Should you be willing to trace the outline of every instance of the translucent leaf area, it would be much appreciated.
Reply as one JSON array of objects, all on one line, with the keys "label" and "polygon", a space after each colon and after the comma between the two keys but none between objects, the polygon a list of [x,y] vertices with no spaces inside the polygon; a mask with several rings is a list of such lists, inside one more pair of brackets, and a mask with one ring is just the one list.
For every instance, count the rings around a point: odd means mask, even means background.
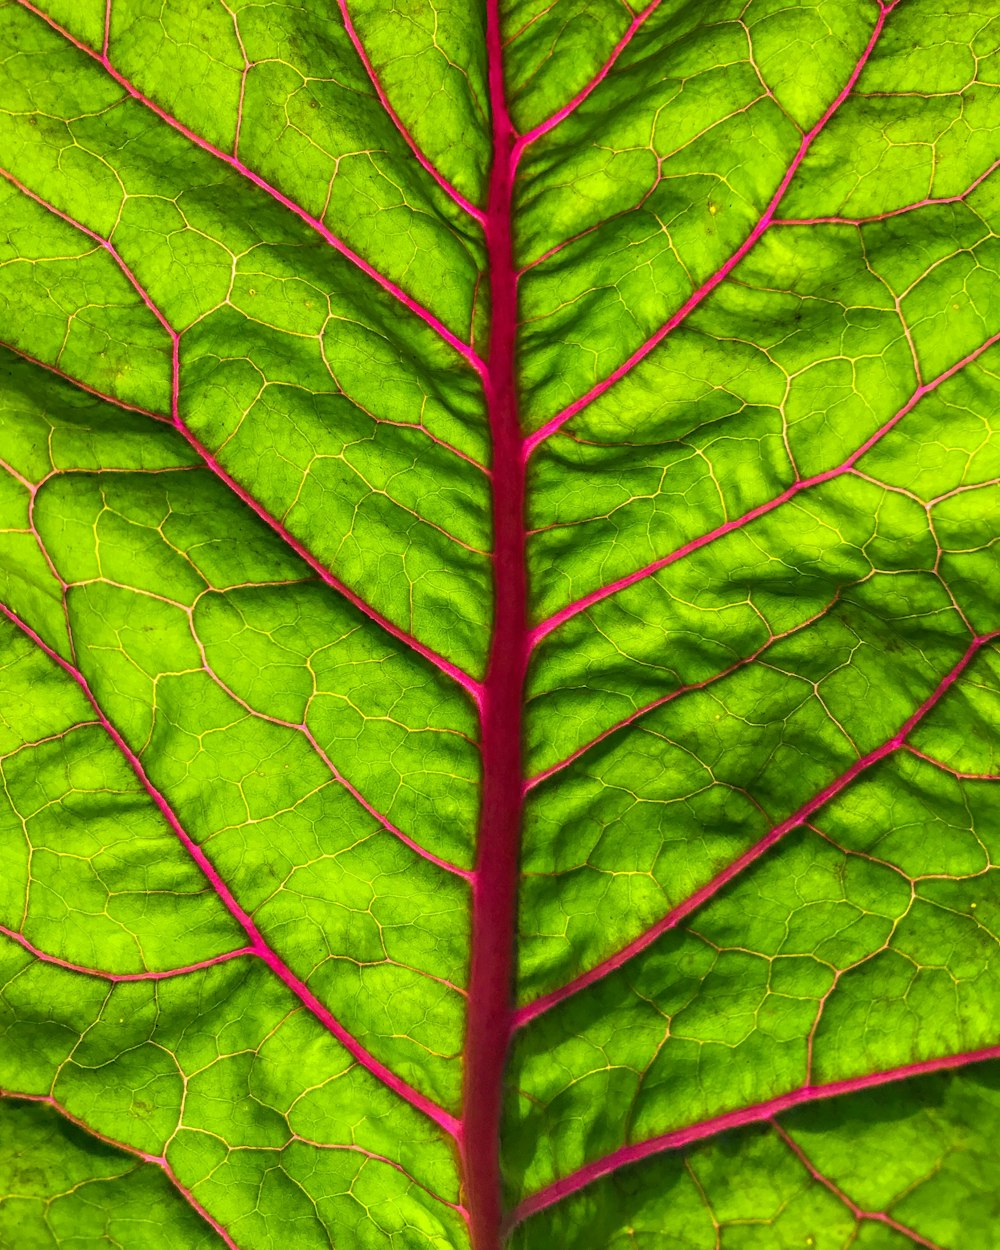
[{"label": "translucent leaf area", "polygon": [[1000,1218],[1000,561],[1000,10],[983,0],[435,0],[0,0],[0,1247],[38,1250],[996,1250]]}]

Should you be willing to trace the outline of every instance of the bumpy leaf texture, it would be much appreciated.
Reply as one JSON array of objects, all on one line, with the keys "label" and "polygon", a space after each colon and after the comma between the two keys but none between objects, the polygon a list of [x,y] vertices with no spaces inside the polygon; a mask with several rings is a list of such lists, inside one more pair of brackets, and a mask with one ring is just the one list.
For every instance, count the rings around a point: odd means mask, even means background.
[{"label": "bumpy leaf texture", "polygon": [[990,0],[654,0],[638,12],[615,0],[10,0],[0,5],[0,370],[0,849],[0,1246],[138,1250],[782,1250],[995,1250],[1000,1219],[995,1143],[1000,1127],[1000,574],[996,558],[1000,339],[1000,13]]}]

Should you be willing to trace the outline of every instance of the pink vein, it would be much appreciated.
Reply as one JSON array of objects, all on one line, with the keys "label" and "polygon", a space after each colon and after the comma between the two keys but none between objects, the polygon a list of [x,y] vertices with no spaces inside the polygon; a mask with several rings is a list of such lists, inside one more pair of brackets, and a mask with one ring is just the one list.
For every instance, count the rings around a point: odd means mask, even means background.
[{"label": "pink vein", "polygon": [[145,1163],[153,1165],[161,1169],[173,1187],[178,1191],[191,1207],[213,1230],[230,1250],[241,1249],[221,1223],[214,1219],[194,1196],[193,1191],[181,1183],[165,1157],[145,1152],[100,1132],[68,1111],[54,1096],[30,1094],[0,1089],[0,1097],[13,1101],[32,1102],[48,1106],[92,1137]]},{"label": "pink vein", "polygon": [[580,106],[608,75],[623,52],[631,42],[634,36],[659,6],[660,0],[652,0],[649,4],[636,15],[602,67],[586,86],[564,106],[531,130],[521,135],[514,149],[513,159],[516,164],[526,147],[556,127]]},{"label": "pink vein", "polygon": [[864,1210],[832,1181],[818,1170],[801,1147],[776,1120],[772,1126],[776,1133],[794,1154],[812,1179],[824,1187],[831,1193],[849,1210],[856,1220],[881,1223],[905,1236],[915,1243],[929,1250],[943,1250],[940,1246],[924,1238],[912,1229],[897,1221],[884,1212]]},{"label": "pink vein", "polygon": [[390,1089],[452,1136],[458,1135],[459,1124],[456,1118],[395,1074],[357,1041],[268,945],[248,913],[241,908],[227,885],[206,854],[186,831],[163,794],[153,785],[141,761],[99,706],[84,675],[55,651],[32,629],[4,604],[0,603],[0,612],[27,636],[77,684],[93,709],[97,717],[176,836],[210,883],[224,906],[248,936],[252,949],[300,1002],[309,1010],[363,1067]]},{"label": "pink vein", "polygon": [[342,774],[316,739],[306,724],[295,726],[288,722],[274,721],[302,732],[314,751],[327,767],[333,777],[375,821],[421,858],[439,868],[467,881],[473,881],[473,872],[463,868],[437,855],[421,845],[397,827],[383,814],[375,808],[353,784]]},{"label": "pink vein", "polygon": [[848,457],[834,468],[795,482],[783,492],[743,514],[690,541],[669,554],[574,601],[542,622],[532,632],[531,643],[534,647],[547,635],[570,619],[597,603],[645,579],[715,541],[744,527],[774,510],[804,491],[848,473],[862,457],[884,438],[921,400],[1000,341],[999,331],[974,350],[930,381],[917,387],[903,406]]},{"label": "pink vein", "polygon": [[682,696],[705,689],[733,674],[752,663],[777,643],[807,628],[822,618],[829,611],[826,607],[793,629],[772,636],[750,654],[700,681],[683,685],[642,706],[613,724],[568,755],[524,782],[524,789],[526,793],[559,772],[568,767],[604,740],[648,714]]},{"label": "pink vein", "polygon": [[464,688],[478,705],[482,697],[482,685],[462,669],[396,625],[341,581],[224,469],[217,459],[190,430],[176,412],[172,423],[210,470],[222,481],[303,559],[324,582],[339,593],[368,618],[392,636],[425,659]]},{"label": "pink vein", "polygon": [[516,138],[506,98],[502,37],[502,0],[487,0],[485,38],[491,118],[492,151],[485,230],[491,305],[485,394],[492,455],[492,491],[494,611],[481,710],[482,793],[476,843],[475,878],[472,895],[469,989],[464,1046],[461,1168],[472,1250],[499,1250],[502,1213],[503,1169],[500,1154],[516,948],[518,863],[522,822],[523,690],[528,661],[524,502],[525,480],[516,373],[517,301],[513,253],[512,205],[515,171],[512,154]]},{"label": "pink vein", "polygon": [[342,774],[304,721],[297,723],[259,711],[234,691],[212,671],[204,645],[194,630],[192,621],[192,629],[205,671],[224,693],[253,717],[269,723],[301,734],[337,783],[387,832],[391,834],[420,857],[443,870],[469,881],[473,879],[473,873],[439,856],[422,846],[399,828],[384,814],[374,807],[356,787]]},{"label": "pink vein", "polygon": [[966,772],[957,770],[940,760],[919,750],[911,745],[906,745],[909,753],[960,781],[974,781],[993,782],[1000,781],[1000,774]]},{"label": "pink vein", "polygon": [[961,659],[940,682],[933,692],[902,725],[895,735],[877,748],[858,759],[847,769],[708,882],[619,951],[571,981],[521,1007],[515,1014],[515,1027],[522,1027],[563,1001],[606,977],[653,944],[660,936],[671,929],[713,897],[726,885],[761,857],[787,834],[798,827],[850,785],[859,775],[904,746],[907,738],[924,717],[933,709],[972,662],[980,650],[1000,636],[998,632],[974,638]]},{"label": "pink vein", "polygon": [[907,1064],[897,1068],[820,1085],[808,1085],[756,1105],[725,1113],[699,1123],[621,1148],[602,1158],[594,1161],[532,1195],[519,1205],[508,1220],[508,1229],[534,1214],[579,1191],[589,1184],[622,1168],[667,1150],[679,1148],[726,1131],[769,1120],[775,1115],[804,1104],[852,1093],[923,1075],[949,1070],[1000,1058],[1000,1044],[974,1051]]},{"label": "pink vein", "polygon": [[136,973],[114,973],[77,964],[45,952],[38,948],[20,933],[0,924],[0,933],[17,943],[40,961],[58,966],[69,971],[115,983],[139,981],[164,980],[209,968],[243,956],[256,955],[258,950],[252,946],[247,946],[181,967],[163,971],[147,971]]},{"label": "pink vein", "polygon": [[697,308],[743,259],[769,227],[783,197],[813,143],[849,96],[869,59],[883,30],[888,10],[880,7],[879,16],[865,49],[856,64],[846,84],[815,125],[805,134],[774,195],[764,212],[742,245],[689,298],[664,324],[609,375],[547,422],[525,440],[525,455],[530,456],[536,447],[625,376]]},{"label": "pink vein", "polygon": [[[168,419],[211,471],[249,507],[331,587],[371,620],[465,688],[478,703],[480,696],[480,684],[457,666],[391,622],[341,581],[223,468],[219,461],[191,431],[179,413],[179,349],[180,335],[172,326],[111,241],[92,230],[33,191],[7,170],[0,166],[0,176],[28,197],[100,246],[111,258],[170,339],[172,350],[172,382],[171,415]],[[47,364],[52,371],[101,398],[108,398]],[[148,415],[164,419],[139,407],[131,409]],[[15,348],[11,349],[26,359],[33,359]]]},{"label": "pink vein", "polygon": [[859,226],[881,222],[916,211],[922,208],[953,204],[963,202],[994,172],[1000,167],[1000,158],[994,162],[963,191],[952,196],[930,197],[908,204],[896,209],[864,217],[828,216],[794,219],[772,219],[772,226],[808,226],[825,224]]},{"label": "pink vein", "polygon": [[[295,1133],[291,1140],[318,1150],[356,1154],[374,1162],[383,1164],[405,1177],[408,1182],[425,1193],[433,1200],[454,1211],[467,1220],[469,1212],[462,1204],[450,1201],[411,1174],[403,1165],[386,1156],[367,1149],[357,1144],[328,1143],[314,1140]],[[242,1149],[255,1149],[255,1147],[242,1147]]]},{"label": "pink vein", "polygon": [[35,14],[69,42],[97,63],[133,98],[155,113],[163,121],[199,147],[225,163],[298,217],[309,226],[332,247],[433,330],[458,353],[482,376],[486,366],[476,352],[427,309],[350,248],[323,223],[247,166],[237,157],[224,151],[199,135],[147,97],[113,66],[106,52],[98,53],[77,38],[28,0],[16,0],[21,7]]},{"label": "pink vein", "polygon": [[350,16],[347,0],[338,0],[344,26],[357,55],[362,63],[385,112],[419,163],[451,200],[481,224],[485,223],[485,213],[465,197],[444,177],[421,149],[391,104]]},{"label": "pink vein", "polygon": [[69,384],[101,401],[130,412],[133,412],[165,424],[171,424],[169,414],[161,413],[128,402],[99,390],[62,370],[57,366],[42,360],[14,344],[5,340],[0,340],[0,347],[30,364],[45,370]]}]

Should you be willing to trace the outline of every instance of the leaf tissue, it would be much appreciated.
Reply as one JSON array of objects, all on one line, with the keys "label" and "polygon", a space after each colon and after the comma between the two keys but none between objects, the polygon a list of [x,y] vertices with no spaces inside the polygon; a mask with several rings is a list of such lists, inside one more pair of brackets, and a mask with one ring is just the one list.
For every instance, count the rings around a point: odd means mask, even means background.
[{"label": "leaf tissue", "polygon": [[0,0],[0,1247],[30,1250],[996,1250],[1000,1217],[1000,734],[1000,10],[988,0],[458,0]]}]

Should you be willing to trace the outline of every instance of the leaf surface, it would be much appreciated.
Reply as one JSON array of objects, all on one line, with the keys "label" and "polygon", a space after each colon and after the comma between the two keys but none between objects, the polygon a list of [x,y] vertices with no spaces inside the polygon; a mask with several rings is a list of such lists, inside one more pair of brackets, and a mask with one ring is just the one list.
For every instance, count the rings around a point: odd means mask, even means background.
[{"label": "leaf surface", "polygon": [[1000,908],[998,470],[1000,20],[985,2],[613,3],[406,4],[10,0],[0,5],[0,860],[0,1242],[35,1248],[469,1250],[991,1249],[1000,1208],[990,1151],[1000,1122]]}]

